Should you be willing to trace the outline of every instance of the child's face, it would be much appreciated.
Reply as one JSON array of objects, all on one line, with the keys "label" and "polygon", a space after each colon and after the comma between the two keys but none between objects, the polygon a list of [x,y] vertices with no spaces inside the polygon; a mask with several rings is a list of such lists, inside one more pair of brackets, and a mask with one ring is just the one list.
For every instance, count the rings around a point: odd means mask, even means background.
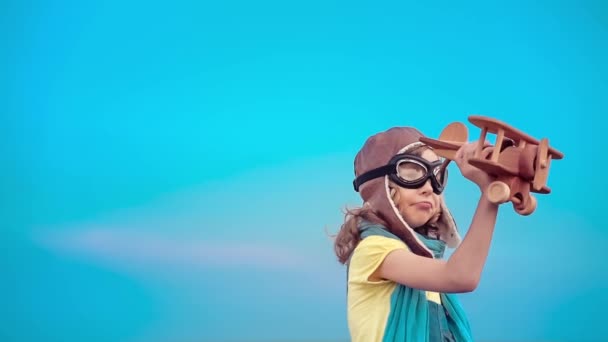
[{"label": "child's face", "polygon": [[[398,186],[395,187],[399,194],[398,203],[395,203],[404,219],[410,227],[415,228],[419,227],[427,223],[440,209],[439,195],[434,194],[430,179],[417,189],[409,189]],[[421,157],[431,162],[439,160],[439,157],[431,150],[426,150],[422,153]]]}]

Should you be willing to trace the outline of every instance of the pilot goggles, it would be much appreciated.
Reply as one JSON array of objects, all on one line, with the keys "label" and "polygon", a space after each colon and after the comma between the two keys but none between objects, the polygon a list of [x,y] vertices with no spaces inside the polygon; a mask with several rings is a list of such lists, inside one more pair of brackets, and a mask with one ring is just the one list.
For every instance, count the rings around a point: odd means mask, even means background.
[{"label": "pilot goggles", "polygon": [[443,191],[447,182],[447,164],[440,160],[431,162],[421,157],[405,153],[396,155],[392,158],[387,165],[371,170],[357,177],[353,182],[354,189],[358,192],[361,185],[370,180],[387,175],[394,182],[400,186],[410,189],[416,189],[421,187],[430,179],[434,194],[441,194]]}]

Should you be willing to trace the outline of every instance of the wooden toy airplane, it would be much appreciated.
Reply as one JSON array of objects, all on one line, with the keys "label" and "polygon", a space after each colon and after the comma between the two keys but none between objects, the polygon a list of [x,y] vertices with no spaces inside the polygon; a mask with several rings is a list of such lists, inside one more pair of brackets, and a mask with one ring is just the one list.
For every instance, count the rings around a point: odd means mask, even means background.
[{"label": "wooden toy airplane", "polygon": [[[474,157],[469,159],[469,163],[496,177],[496,181],[492,182],[485,191],[486,195],[491,202],[499,204],[511,201],[516,212],[522,215],[529,215],[536,209],[537,201],[530,193],[548,194],[552,190],[546,185],[551,159],[563,159],[564,154],[549,146],[548,138],[538,140],[521,131],[493,118],[478,116],[469,116],[469,121],[481,129],[478,145]],[[462,145],[468,141],[468,131],[465,125],[457,121],[447,126],[442,132],[438,140],[422,137],[420,141],[432,147],[437,155],[453,161],[456,152]],[[487,146],[486,139],[487,133],[496,134],[495,146]]]}]

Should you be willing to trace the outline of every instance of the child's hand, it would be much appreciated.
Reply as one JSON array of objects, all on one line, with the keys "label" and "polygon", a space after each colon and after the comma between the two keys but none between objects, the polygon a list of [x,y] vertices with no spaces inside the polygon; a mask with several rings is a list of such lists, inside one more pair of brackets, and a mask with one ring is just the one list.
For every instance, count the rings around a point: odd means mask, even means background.
[{"label": "child's hand", "polygon": [[[478,143],[477,141],[472,143],[467,143],[460,147],[460,148],[455,155],[454,160],[458,166],[461,172],[464,177],[470,180],[479,186],[482,193],[493,180],[494,182],[494,178],[486,173],[486,172],[468,163],[468,160],[474,156]],[[486,142],[483,146],[490,146],[490,142]]]}]

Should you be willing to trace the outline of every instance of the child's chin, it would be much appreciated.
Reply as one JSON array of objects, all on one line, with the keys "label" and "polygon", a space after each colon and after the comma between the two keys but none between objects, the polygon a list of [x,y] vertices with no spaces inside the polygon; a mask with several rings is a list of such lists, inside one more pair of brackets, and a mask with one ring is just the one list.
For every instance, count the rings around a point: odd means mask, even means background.
[{"label": "child's chin", "polygon": [[427,223],[428,220],[418,220],[411,223],[409,223],[409,226],[414,229],[419,228],[423,226]]}]

